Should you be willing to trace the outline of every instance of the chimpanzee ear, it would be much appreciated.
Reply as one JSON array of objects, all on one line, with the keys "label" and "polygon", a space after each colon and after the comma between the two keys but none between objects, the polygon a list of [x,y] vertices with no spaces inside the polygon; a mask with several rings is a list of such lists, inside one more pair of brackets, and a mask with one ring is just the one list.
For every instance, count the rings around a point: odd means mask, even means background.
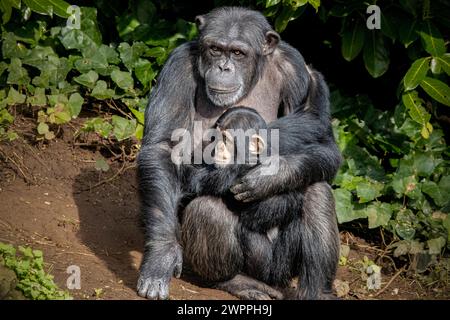
[{"label": "chimpanzee ear", "polygon": [[266,37],[264,46],[263,47],[263,54],[266,55],[271,54],[275,49],[280,41],[280,37],[279,34],[272,30],[267,32],[265,37]]},{"label": "chimpanzee ear", "polygon": [[205,24],[205,17],[201,15],[195,17],[195,22],[199,31],[201,31],[203,28]]},{"label": "chimpanzee ear", "polygon": [[264,139],[259,135],[255,134],[251,137],[250,141],[249,150],[251,154],[256,155],[260,155],[264,150],[266,145]]}]

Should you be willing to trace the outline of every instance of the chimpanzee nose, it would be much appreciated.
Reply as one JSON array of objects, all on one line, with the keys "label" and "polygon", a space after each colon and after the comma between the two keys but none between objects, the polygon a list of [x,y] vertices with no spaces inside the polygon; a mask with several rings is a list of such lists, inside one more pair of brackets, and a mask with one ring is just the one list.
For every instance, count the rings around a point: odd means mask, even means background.
[{"label": "chimpanzee nose", "polygon": [[231,67],[229,61],[224,61],[226,62],[219,63],[218,68],[219,66],[220,71],[224,72],[228,72],[231,71]]}]

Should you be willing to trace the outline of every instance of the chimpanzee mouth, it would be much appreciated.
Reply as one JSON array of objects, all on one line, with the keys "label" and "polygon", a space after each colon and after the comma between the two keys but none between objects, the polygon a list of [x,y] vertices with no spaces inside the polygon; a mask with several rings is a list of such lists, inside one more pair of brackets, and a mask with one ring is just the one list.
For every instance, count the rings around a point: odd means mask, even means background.
[{"label": "chimpanzee mouth", "polygon": [[220,88],[208,86],[208,89],[213,92],[219,94],[228,94],[233,93],[239,90],[240,88],[240,86],[238,86],[230,88]]}]

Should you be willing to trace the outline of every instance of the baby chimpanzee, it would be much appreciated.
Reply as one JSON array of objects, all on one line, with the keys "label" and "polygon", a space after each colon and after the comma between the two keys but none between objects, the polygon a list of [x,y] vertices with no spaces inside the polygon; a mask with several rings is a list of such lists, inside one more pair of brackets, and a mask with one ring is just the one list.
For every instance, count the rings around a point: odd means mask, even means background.
[{"label": "baby chimpanzee", "polygon": [[271,197],[258,201],[243,203],[235,199],[230,189],[241,177],[258,164],[264,156],[283,155],[283,141],[274,141],[278,136],[273,137],[266,123],[259,113],[253,109],[246,107],[235,107],[229,109],[220,116],[213,127],[220,138],[216,143],[213,153],[213,164],[193,167],[189,178],[190,192],[197,195],[209,195],[222,197],[228,208],[237,213],[233,208],[239,208],[240,220],[243,226],[252,231],[267,234],[268,240],[273,241],[277,237],[278,229],[291,222],[294,217],[300,213],[303,198],[301,193],[297,192],[277,194]]}]

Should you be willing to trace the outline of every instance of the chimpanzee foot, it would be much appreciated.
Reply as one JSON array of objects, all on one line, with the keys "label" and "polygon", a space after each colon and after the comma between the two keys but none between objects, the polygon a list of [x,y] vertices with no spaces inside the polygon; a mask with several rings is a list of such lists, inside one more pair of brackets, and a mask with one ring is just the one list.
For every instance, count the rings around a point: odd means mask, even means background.
[{"label": "chimpanzee foot", "polygon": [[241,299],[248,300],[264,300],[279,299],[283,299],[283,294],[277,290],[262,282],[241,274],[239,274],[230,280],[217,284],[216,287],[221,290],[226,291],[235,296]]}]

